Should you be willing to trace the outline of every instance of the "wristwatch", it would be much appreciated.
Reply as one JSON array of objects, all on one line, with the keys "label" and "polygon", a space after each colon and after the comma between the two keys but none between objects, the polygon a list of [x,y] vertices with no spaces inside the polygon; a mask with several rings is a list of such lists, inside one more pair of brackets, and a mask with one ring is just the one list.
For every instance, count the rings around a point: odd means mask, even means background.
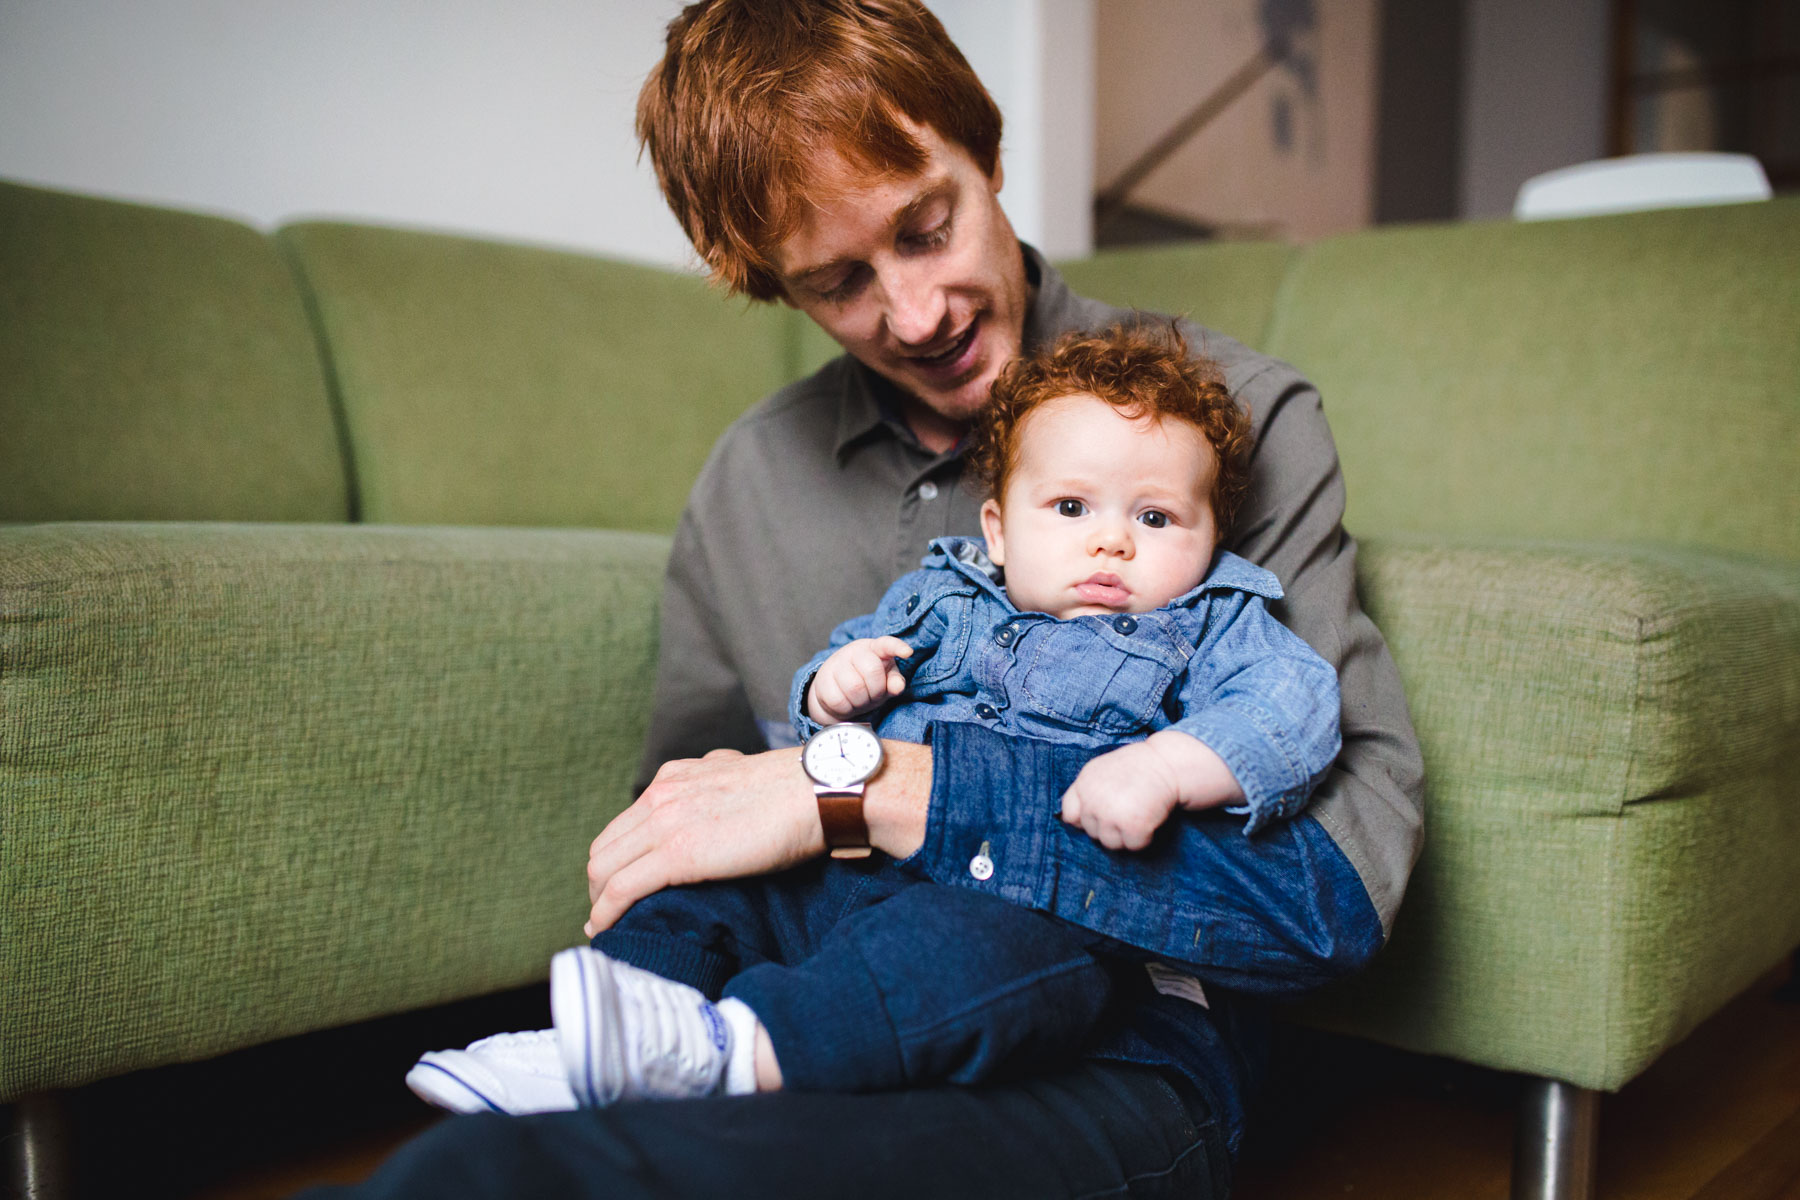
[{"label": "wristwatch", "polygon": [[863,810],[865,783],[879,771],[884,758],[881,741],[867,723],[841,723],[826,726],[810,737],[802,749],[801,765],[813,783],[826,843],[833,858],[861,858],[871,854],[868,830]]}]

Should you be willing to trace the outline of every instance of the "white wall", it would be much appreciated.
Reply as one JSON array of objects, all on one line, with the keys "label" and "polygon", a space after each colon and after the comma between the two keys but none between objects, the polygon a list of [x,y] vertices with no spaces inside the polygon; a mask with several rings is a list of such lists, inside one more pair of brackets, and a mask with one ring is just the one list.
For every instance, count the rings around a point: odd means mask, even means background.
[{"label": "white wall", "polygon": [[[580,248],[658,263],[691,263],[691,253],[638,156],[630,124],[638,86],[661,51],[662,30],[680,0],[306,0],[0,0],[0,177],[222,213],[270,227],[298,216],[331,216],[438,228]],[[1005,202],[1019,232],[1057,255],[1086,249],[1085,211],[1091,191],[1092,0],[936,0],[933,6],[992,90],[1008,120]],[[1089,131],[1062,109],[1084,108]]]}]

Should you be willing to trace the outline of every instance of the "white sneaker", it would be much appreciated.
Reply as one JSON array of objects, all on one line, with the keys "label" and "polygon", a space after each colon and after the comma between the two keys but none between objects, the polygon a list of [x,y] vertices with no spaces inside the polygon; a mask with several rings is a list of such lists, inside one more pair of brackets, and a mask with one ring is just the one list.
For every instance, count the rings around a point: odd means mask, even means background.
[{"label": "white sneaker", "polygon": [[568,1083],[581,1107],[602,1106],[624,1099],[677,1099],[720,1093],[734,1038],[723,1015],[698,990],[610,958],[587,946],[558,952],[551,964],[551,1009]]},{"label": "white sneaker", "polygon": [[554,1029],[493,1035],[472,1043],[464,1049],[435,1051],[424,1054],[405,1077],[409,1089],[429,1103],[456,1113],[497,1112],[516,1115],[573,1110],[578,1106],[569,1085]]}]

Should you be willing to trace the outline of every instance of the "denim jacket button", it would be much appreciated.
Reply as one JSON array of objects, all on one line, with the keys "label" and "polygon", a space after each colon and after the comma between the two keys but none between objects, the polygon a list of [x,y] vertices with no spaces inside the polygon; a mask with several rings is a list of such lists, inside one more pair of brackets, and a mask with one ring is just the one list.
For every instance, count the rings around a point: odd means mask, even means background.
[{"label": "denim jacket button", "polygon": [[1130,635],[1136,630],[1138,623],[1133,617],[1126,615],[1120,615],[1114,619],[1112,623],[1117,632],[1123,635]]},{"label": "denim jacket button", "polygon": [[994,720],[999,716],[998,711],[990,705],[983,703],[975,705],[974,714],[979,718],[983,720]]},{"label": "denim jacket button", "polygon": [[1017,630],[1009,624],[1001,627],[995,634],[995,642],[1002,647],[1009,647],[1016,638]]},{"label": "denim jacket button", "polygon": [[910,614],[916,610],[920,601],[920,596],[917,594],[913,594],[906,601],[904,606],[906,614]]},{"label": "denim jacket button", "polygon": [[994,870],[993,860],[985,854],[978,854],[969,862],[969,871],[972,877],[979,881],[985,881],[992,877]]}]

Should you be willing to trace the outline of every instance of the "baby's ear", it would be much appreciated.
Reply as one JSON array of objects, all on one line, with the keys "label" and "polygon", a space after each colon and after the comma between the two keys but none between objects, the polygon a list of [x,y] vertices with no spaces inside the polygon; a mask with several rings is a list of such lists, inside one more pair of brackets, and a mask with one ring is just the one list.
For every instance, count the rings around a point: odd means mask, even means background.
[{"label": "baby's ear", "polygon": [[996,499],[990,498],[983,502],[980,512],[980,519],[990,558],[995,565],[1004,566],[1004,548],[1002,511]]}]

